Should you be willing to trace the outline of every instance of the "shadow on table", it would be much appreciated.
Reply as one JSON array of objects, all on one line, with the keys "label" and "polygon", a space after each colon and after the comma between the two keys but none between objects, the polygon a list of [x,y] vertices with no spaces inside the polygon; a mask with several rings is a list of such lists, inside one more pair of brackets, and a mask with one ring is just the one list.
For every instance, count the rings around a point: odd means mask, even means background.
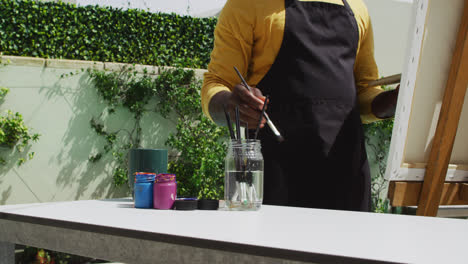
[{"label": "shadow on table", "polygon": [[129,197],[125,198],[121,198],[107,199],[98,200],[100,201],[109,202],[122,202],[116,205],[118,206],[116,207],[121,208],[134,208],[134,206],[133,199]]}]

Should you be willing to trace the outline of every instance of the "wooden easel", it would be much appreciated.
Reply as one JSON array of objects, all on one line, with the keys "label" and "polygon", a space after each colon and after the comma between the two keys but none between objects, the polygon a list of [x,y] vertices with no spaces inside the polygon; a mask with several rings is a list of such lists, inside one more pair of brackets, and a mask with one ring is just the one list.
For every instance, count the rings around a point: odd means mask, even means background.
[{"label": "wooden easel", "polygon": [[445,180],[461,114],[468,82],[468,0],[465,0],[463,13],[449,75],[445,90],[440,114],[423,182],[407,182],[391,181],[389,188],[388,195],[392,206],[417,206],[416,214],[422,216],[436,216],[438,211],[439,205],[468,205],[468,183],[446,183]]}]

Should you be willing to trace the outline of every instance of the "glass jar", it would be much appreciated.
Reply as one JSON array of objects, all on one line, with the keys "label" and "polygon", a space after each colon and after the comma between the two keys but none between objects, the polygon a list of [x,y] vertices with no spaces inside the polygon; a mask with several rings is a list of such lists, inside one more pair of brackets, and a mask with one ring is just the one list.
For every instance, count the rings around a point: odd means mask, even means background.
[{"label": "glass jar", "polygon": [[159,209],[171,209],[173,206],[176,199],[177,190],[176,183],[176,178],[175,174],[158,174],[155,181],[154,186],[154,208]]},{"label": "glass jar", "polygon": [[226,208],[229,210],[258,210],[261,206],[263,199],[263,183],[264,163],[259,140],[250,140],[231,140],[229,144],[228,151],[225,160],[225,197]]},{"label": "glass jar", "polygon": [[153,186],[155,179],[156,173],[139,172],[135,172],[134,175],[134,204],[135,208],[153,208]]}]

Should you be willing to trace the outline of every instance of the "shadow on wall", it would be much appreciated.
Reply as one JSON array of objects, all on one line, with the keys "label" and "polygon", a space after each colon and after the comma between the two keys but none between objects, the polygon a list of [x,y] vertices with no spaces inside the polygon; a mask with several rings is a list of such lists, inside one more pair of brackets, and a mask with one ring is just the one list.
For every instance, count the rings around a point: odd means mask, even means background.
[{"label": "shadow on wall", "polygon": [[[6,177],[7,171],[14,171],[15,174],[18,175],[16,169],[18,166],[18,162],[20,158],[27,160],[28,158],[28,154],[31,149],[31,145],[28,145],[23,148],[22,152],[17,151],[15,147],[12,148],[4,146],[0,146],[0,157],[6,162],[1,164],[0,165],[0,186],[3,186],[4,182],[3,178]],[[3,187],[0,189],[4,191],[2,191],[0,197],[0,205],[4,205],[10,197],[13,190],[13,186],[9,185],[8,187]],[[4,103],[4,99],[0,100],[0,104]],[[21,181],[25,181],[20,177],[19,177]],[[2,115],[4,114],[2,111]]]},{"label": "shadow on wall", "polygon": [[[4,184],[2,178],[6,176],[7,172],[13,171],[26,186],[26,187],[30,189],[30,187],[18,173],[16,169],[18,166],[18,160],[21,158],[27,159],[27,153],[30,153],[31,146],[29,145],[24,148],[22,152],[19,152],[13,148],[0,148],[0,155],[7,163],[0,165],[0,187]],[[3,187],[2,190],[3,190],[0,197],[0,205],[4,205],[11,196],[13,190],[13,186],[9,184],[8,188]],[[41,200],[33,193],[32,193],[39,202]]]},{"label": "shadow on wall", "polygon": [[[12,191],[12,186],[10,185],[6,190],[2,192],[0,199],[0,204],[5,204],[8,199],[11,195]],[[0,186],[2,183],[2,181],[0,181]]]},{"label": "shadow on wall", "polygon": [[[4,182],[3,179],[6,175],[6,171],[13,169],[13,168],[16,164],[17,163],[8,162],[7,163],[1,166],[0,167],[0,186],[3,186]],[[15,158],[17,159],[18,154],[14,154],[13,150],[5,148],[0,148],[0,156],[6,160],[11,160]],[[4,205],[11,195],[12,191],[12,187],[13,186],[9,185],[8,188],[3,187],[2,190],[0,198],[0,205]]]},{"label": "shadow on wall", "polygon": [[[3,191],[0,197],[0,205],[4,205],[11,195],[12,191],[12,187],[10,184],[7,189],[3,188],[2,187]],[[5,165],[1,167],[0,180],[0,186],[4,186],[2,185],[4,184],[2,178],[6,176],[5,175],[4,171],[8,169],[4,167],[7,165]],[[0,152],[3,157],[5,157],[4,152],[6,151],[4,150],[0,151]],[[7,157],[6,160],[10,158],[8,157]],[[11,164],[10,166],[12,167]]]},{"label": "shadow on wall", "polygon": [[[121,144],[128,139],[128,131],[131,131],[135,123],[133,116],[126,110],[122,108],[117,108],[115,113],[109,116],[107,104],[100,98],[88,75],[85,71],[75,76],[70,76],[56,82],[53,87],[41,87],[40,92],[45,94],[50,101],[57,97],[64,97],[71,110],[72,114],[60,143],[62,146],[59,152],[50,157],[50,163],[60,164],[60,170],[57,176],[56,183],[58,189],[73,189],[74,200],[83,199],[97,199],[130,196],[128,186],[116,187],[113,183],[113,170],[116,164],[110,152],[106,154],[97,162],[92,162],[88,160],[90,156],[102,151],[106,142],[104,137],[98,136],[90,125],[90,120],[94,117],[103,121],[106,131],[119,131],[117,142]],[[148,113],[142,120],[143,136],[142,140],[144,148],[159,148],[164,147],[164,143],[174,124],[154,113]],[[67,87],[66,78],[79,78],[77,88]]]}]

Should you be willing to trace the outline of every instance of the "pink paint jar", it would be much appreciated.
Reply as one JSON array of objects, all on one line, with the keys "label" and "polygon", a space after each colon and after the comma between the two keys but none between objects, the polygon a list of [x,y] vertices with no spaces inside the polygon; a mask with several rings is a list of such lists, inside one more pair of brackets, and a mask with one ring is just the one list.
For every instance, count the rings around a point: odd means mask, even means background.
[{"label": "pink paint jar", "polygon": [[153,205],[155,209],[171,209],[173,206],[176,199],[177,190],[176,183],[176,178],[175,174],[167,174],[163,173],[157,175],[154,184],[153,189],[154,187],[153,195],[154,193],[153,201]]}]

